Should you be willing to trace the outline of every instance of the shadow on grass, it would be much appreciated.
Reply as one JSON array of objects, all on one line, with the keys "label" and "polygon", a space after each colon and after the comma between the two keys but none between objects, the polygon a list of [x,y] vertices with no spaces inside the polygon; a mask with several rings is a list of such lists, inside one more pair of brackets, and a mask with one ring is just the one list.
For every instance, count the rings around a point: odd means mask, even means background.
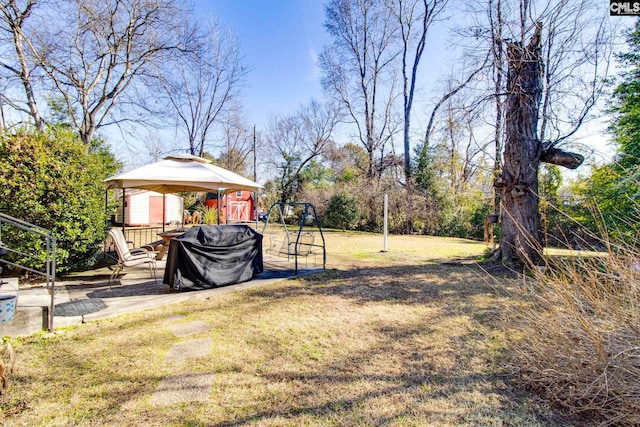
[{"label": "shadow on grass", "polygon": [[[217,373],[232,377],[240,371],[267,384],[259,403],[246,408],[238,414],[232,410],[214,424],[220,426],[273,423],[288,425],[315,423],[342,424],[356,420],[358,425],[383,425],[396,422],[418,425],[426,420],[437,423],[532,425],[560,420],[557,416],[533,405],[529,394],[512,387],[504,362],[503,346],[494,341],[502,326],[500,312],[506,293],[480,277],[484,272],[471,266],[434,265],[388,267],[342,271],[330,270],[264,288],[254,288],[243,291],[241,314],[232,321],[226,318],[212,328],[238,328],[240,337],[249,329],[253,348],[266,355],[260,366],[235,366]],[[416,313],[416,317],[397,320],[371,318],[363,330],[354,332],[368,336],[365,347],[328,359],[290,360],[290,342],[279,338],[287,330],[264,328],[264,321],[275,312],[290,312],[291,307],[302,306],[311,298],[316,305],[330,307],[336,300],[345,300],[357,318],[359,310],[370,314],[369,308],[393,306]],[[311,318],[319,329],[304,333],[302,348],[315,347],[316,335],[333,334],[321,324],[326,312]],[[195,307],[190,316],[204,319],[210,307]],[[343,316],[344,327],[352,328],[348,308],[335,316]],[[295,389],[283,399],[270,390]],[[183,421],[196,425],[202,421],[185,415]],[[235,388],[233,380],[218,388]],[[385,404],[398,409],[374,409]]]},{"label": "shadow on grass", "polygon": [[249,291],[252,297],[285,298],[303,294],[337,295],[364,303],[385,301],[403,304],[420,304],[438,302],[444,299],[469,297],[482,294],[493,294],[501,291],[487,281],[482,281],[481,276],[486,273],[472,266],[432,264],[406,267],[386,267],[345,270],[330,270],[298,278],[302,283],[309,286],[293,288],[287,292],[274,294],[270,289],[256,289]]},{"label": "shadow on grass", "polygon": [[[565,418],[533,403],[531,395],[512,386],[505,362],[504,346],[493,341],[502,328],[501,308],[506,292],[481,278],[482,270],[472,266],[424,265],[408,267],[389,267],[343,271],[331,270],[298,279],[299,285],[250,289],[245,292],[249,300],[253,300],[252,314],[259,318],[261,308],[267,312],[276,309],[279,301],[315,296],[346,299],[359,306],[385,304],[433,307],[435,311],[429,317],[412,319],[406,324],[390,323],[377,325],[373,334],[383,339],[361,352],[352,352],[341,360],[326,364],[318,362],[311,367],[285,369],[270,374],[266,368],[260,370],[260,378],[275,387],[296,383],[298,396],[286,404],[256,411],[216,424],[222,426],[249,424],[296,418],[329,421],[337,419],[349,419],[349,412],[364,425],[381,425],[409,420],[433,420],[446,423],[504,423],[519,425],[565,422]],[[374,407],[377,401],[401,402],[399,411],[370,411],[363,415],[363,407]],[[272,359],[290,351],[285,344],[282,348],[270,336],[258,348],[269,348]],[[451,323],[465,332],[448,334],[439,328]],[[446,401],[454,408],[443,408],[439,415],[438,401]],[[471,392],[483,395],[476,402],[468,400]],[[387,359],[389,366],[376,368],[375,363]],[[367,384],[361,392],[355,384]],[[347,393],[334,392],[342,389],[352,389]]]},{"label": "shadow on grass", "polygon": [[[233,298],[198,302],[133,317],[127,322],[96,324],[81,335],[91,336],[91,346],[80,348],[72,340],[55,350],[70,357],[51,359],[53,370],[41,375],[26,374],[19,381],[26,387],[40,383],[58,385],[65,394],[74,387],[93,408],[71,420],[93,419],[96,424],[127,425],[141,420],[156,425],[383,425],[397,423],[401,425],[449,424],[484,425],[519,425],[564,424],[561,419],[532,403],[531,396],[512,387],[504,361],[501,333],[501,309],[508,303],[504,291],[481,278],[482,271],[466,265],[430,265],[327,271],[270,286],[243,290]],[[160,347],[165,349],[178,340],[165,330],[165,318],[168,313],[185,312],[185,322],[195,319],[208,322],[220,345],[235,349],[232,345],[244,343],[228,364],[215,365],[219,382],[211,393],[211,401],[150,408],[143,403],[125,411],[117,410],[151,393],[169,370],[157,356]],[[242,383],[233,381],[236,375],[250,378],[252,387],[259,387],[259,399],[243,406],[225,394],[225,389],[244,391]],[[297,357],[291,355],[290,341],[291,325],[280,322],[280,312],[303,318]],[[135,375],[119,367],[146,364],[149,371]],[[211,368],[204,360],[184,367],[188,373]],[[311,300],[317,311],[296,310]],[[107,358],[100,353],[98,343],[113,350]],[[337,340],[334,335],[363,341],[357,344]],[[322,322],[341,317],[333,329]],[[322,354],[315,358],[304,352],[308,347]],[[389,317],[396,309],[402,312],[397,319]],[[97,384],[94,390],[83,390],[86,384]],[[61,378],[55,369],[64,370],[66,378]],[[342,304],[341,310],[333,311],[333,304]],[[359,315],[361,323],[350,323]]]},{"label": "shadow on grass", "polygon": [[[276,310],[280,301],[313,296],[329,297],[327,304],[335,298],[346,299],[357,306],[401,305],[417,315],[413,318],[372,320],[360,333],[377,337],[366,348],[346,353],[338,359],[320,360],[297,366],[283,368],[277,365],[272,373],[266,365],[260,369],[259,377],[275,389],[285,385],[295,387],[297,394],[284,403],[253,411],[216,424],[220,426],[248,425],[299,419],[303,424],[309,421],[330,423],[336,420],[356,420],[358,425],[385,425],[396,422],[419,426],[423,422],[439,424],[488,424],[535,425],[541,423],[554,423],[561,419],[532,405],[530,394],[511,387],[509,374],[505,369],[502,350],[493,340],[500,327],[501,292],[483,280],[470,267],[432,265],[407,268],[397,267],[327,272],[298,279],[301,285],[248,290],[247,295],[257,303],[263,300],[265,310]],[[259,336],[253,339],[260,343],[257,348],[269,348],[268,360],[273,360],[290,351],[286,344],[281,346],[268,335],[262,343]],[[410,310],[416,306],[424,306],[424,310]],[[376,411],[377,405],[388,408]]]}]

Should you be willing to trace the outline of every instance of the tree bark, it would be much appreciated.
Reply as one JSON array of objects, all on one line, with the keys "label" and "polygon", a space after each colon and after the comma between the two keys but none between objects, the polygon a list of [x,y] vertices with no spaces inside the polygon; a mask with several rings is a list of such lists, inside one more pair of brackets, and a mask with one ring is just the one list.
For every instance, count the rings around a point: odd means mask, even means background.
[{"label": "tree bark", "polygon": [[536,31],[526,47],[518,42],[507,42],[507,58],[508,69],[506,107],[505,116],[506,133],[504,153],[504,164],[502,174],[496,178],[495,185],[501,196],[503,207],[502,230],[500,245],[499,258],[504,264],[511,265],[519,264],[536,265],[541,262],[542,244],[540,236],[540,220],[538,190],[538,169],[543,149],[538,137],[537,130],[542,91],[540,80],[542,69],[540,33],[542,24],[538,24]]}]

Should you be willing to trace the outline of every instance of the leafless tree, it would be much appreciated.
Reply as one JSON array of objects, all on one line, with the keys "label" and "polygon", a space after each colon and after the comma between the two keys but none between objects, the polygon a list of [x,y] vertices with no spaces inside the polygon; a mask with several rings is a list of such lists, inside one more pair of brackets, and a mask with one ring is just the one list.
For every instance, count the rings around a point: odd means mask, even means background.
[{"label": "leafless tree", "polygon": [[418,74],[418,69],[426,44],[427,36],[429,29],[446,7],[449,0],[391,0],[388,5],[398,25],[401,42],[401,67],[403,86],[403,108],[404,124],[403,131],[405,180],[409,182],[411,175],[411,145],[410,141],[411,115]]},{"label": "leafless tree", "polygon": [[[4,25],[11,27],[15,23],[16,32],[21,36],[13,42],[17,51],[21,48],[28,63],[36,64],[46,77],[47,89],[63,99],[69,118],[85,143],[89,143],[96,130],[104,126],[131,120],[131,111],[126,115],[116,115],[117,105],[126,103],[129,90],[144,76],[152,71],[152,64],[165,61],[171,51],[183,51],[186,45],[184,26],[186,14],[181,2],[173,0],[52,0],[42,3],[28,1],[29,8],[18,8],[15,1],[4,2],[3,17]],[[22,69],[21,79],[34,83]],[[32,92],[25,88],[30,104]],[[34,95],[33,104],[37,101]]]},{"label": "leafless tree", "polygon": [[442,149],[446,154],[444,161],[444,169],[452,195],[459,196],[469,189],[474,179],[478,179],[478,174],[486,163],[487,148],[491,142],[484,140],[478,140],[477,130],[481,127],[481,118],[482,110],[478,108],[469,108],[464,104],[469,97],[463,93],[458,96],[451,98],[446,102],[446,109],[445,124],[443,130],[443,138]]},{"label": "leafless tree", "polygon": [[211,142],[215,125],[226,118],[225,110],[236,100],[243,85],[247,70],[243,64],[238,40],[231,31],[225,28],[218,21],[211,21],[202,29],[192,29],[193,33],[198,34],[197,43],[193,50],[183,55],[176,55],[160,66],[158,84],[169,108],[166,111],[170,117],[175,117],[179,132],[186,136],[191,154],[202,156]]},{"label": "leafless tree", "polygon": [[577,168],[583,161],[581,154],[565,152],[557,146],[575,134],[588,117],[602,91],[607,73],[611,44],[608,20],[600,10],[599,5],[589,0],[561,0],[554,2],[536,2],[521,0],[516,7],[502,9],[513,13],[502,18],[502,42],[506,44],[506,61],[508,68],[508,76],[505,89],[505,142],[502,174],[496,178],[495,185],[500,194],[504,210],[500,249],[495,256],[504,263],[523,262],[538,263],[541,257],[540,216],[538,205],[538,169],[541,161],[571,168]]},{"label": "leafless tree", "polygon": [[397,58],[401,53],[396,44],[398,28],[388,7],[382,2],[374,0],[333,0],[328,3],[326,10],[325,27],[333,42],[324,49],[319,58],[319,63],[323,73],[322,83],[327,93],[338,101],[355,129],[354,136],[364,147],[369,157],[368,178],[378,178],[388,146],[399,127],[399,120],[394,111],[398,93],[395,87],[397,80]]},{"label": "leafless tree", "polygon": [[272,117],[264,139],[263,154],[272,167],[279,171],[280,176],[278,182],[281,202],[292,201],[301,183],[301,175],[305,168],[314,160],[325,154],[331,145],[333,132],[339,120],[339,111],[335,106],[328,104],[323,105],[313,99],[309,104],[302,106],[296,114],[284,117]]},{"label": "leafless tree", "polygon": [[241,113],[240,108],[237,104],[227,110],[225,117],[221,122],[223,132],[224,144],[224,148],[221,154],[219,161],[225,168],[240,174],[245,175],[249,167],[249,156],[253,154],[255,131],[246,125]]},{"label": "leafless tree", "polygon": [[411,147],[410,137],[411,133],[411,117],[418,74],[418,69],[426,44],[428,30],[437,18],[445,8],[449,0],[388,0],[388,6],[398,26],[398,33],[400,37],[401,55],[401,62],[403,106],[403,137],[404,159],[404,178],[408,204],[407,215],[407,233],[413,232],[413,193]]},{"label": "leafless tree", "polygon": [[[503,83],[505,72],[504,49],[503,36],[502,0],[489,0],[487,9],[488,13],[489,27],[491,31],[490,45],[492,54],[491,57],[492,61],[491,63],[492,79],[494,83],[494,106],[495,110],[494,137],[494,180],[498,177],[502,169],[502,156],[504,132],[503,122],[504,112],[504,106]],[[500,198],[498,192],[494,192],[493,204],[494,214],[499,214],[501,207]]]},{"label": "leafless tree", "polygon": [[0,30],[2,34],[2,43],[4,51],[0,61],[0,65],[4,71],[4,77],[8,80],[18,80],[24,91],[25,101],[9,96],[8,92],[13,85],[8,84],[0,95],[1,101],[17,111],[28,114],[32,119],[37,129],[43,130],[44,124],[37,105],[32,73],[36,65],[30,59],[28,54],[29,44],[25,34],[25,22],[29,17],[36,4],[36,0],[29,0],[20,3],[15,0],[5,0],[0,5]]}]

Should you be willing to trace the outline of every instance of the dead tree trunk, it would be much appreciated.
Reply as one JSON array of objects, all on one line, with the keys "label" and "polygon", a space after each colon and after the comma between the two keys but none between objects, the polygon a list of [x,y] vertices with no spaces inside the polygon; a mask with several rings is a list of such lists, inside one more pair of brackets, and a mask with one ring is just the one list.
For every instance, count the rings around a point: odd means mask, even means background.
[{"label": "dead tree trunk", "polygon": [[540,236],[540,220],[538,190],[538,169],[543,148],[537,133],[538,120],[542,91],[540,78],[542,69],[540,34],[541,26],[539,23],[537,29],[526,48],[521,42],[507,42],[507,58],[508,70],[505,121],[506,130],[502,173],[495,181],[495,188],[500,192],[503,206],[501,240],[497,258],[503,263],[509,265],[520,263],[536,265],[541,261],[542,243]]}]

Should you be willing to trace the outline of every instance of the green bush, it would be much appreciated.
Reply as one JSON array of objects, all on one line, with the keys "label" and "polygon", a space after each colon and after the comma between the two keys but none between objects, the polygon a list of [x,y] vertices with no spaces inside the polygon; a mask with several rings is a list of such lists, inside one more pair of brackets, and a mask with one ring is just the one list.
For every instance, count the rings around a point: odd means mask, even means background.
[{"label": "green bush", "polygon": [[[113,156],[99,140],[87,147],[72,130],[56,127],[52,127],[43,132],[20,129],[12,133],[6,133],[0,136],[0,212],[37,225],[52,231],[57,240],[56,267],[58,274],[84,268],[92,265],[105,237],[104,179],[115,171],[118,165]],[[5,224],[2,230],[2,240],[9,247],[20,252],[37,255],[34,257],[15,257],[14,262],[40,270],[44,267],[45,248],[43,241]]]},{"label": "green bush", "polygon": [[360,212],[355,198],[344,192],[340,192],[333,195],[331,199],[323,220],[324,226],[332,228],[343,229],[343,230],[356,228],[360,218]]},{"label": "green bush", "polygon": [[440,221],[437,234],[442,236],[457,237],[481,240],[484,238],[484,222],[487,214],[491,213],[492,209],[488,201],[473,195],[465,195],[451,200],[443,209],[440,215]]}]

